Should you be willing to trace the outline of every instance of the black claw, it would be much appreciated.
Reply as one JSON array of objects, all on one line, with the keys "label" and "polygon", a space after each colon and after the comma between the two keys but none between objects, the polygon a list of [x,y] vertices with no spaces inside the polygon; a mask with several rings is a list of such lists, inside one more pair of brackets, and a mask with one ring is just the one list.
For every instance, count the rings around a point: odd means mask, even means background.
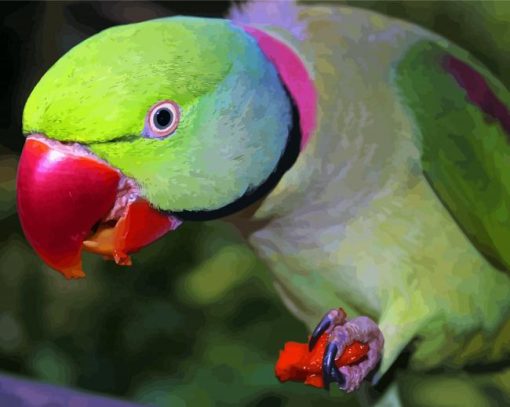
[{"label": "black claw", "polygon": [[311,336],[309,343],[309,351],[312,351],[316,343],[321,335],[327,330],[331,323],[331,319],[327,313],[321,320],[315,328]]},{"label": "black claw", "polygon": [[335,379],[331,372],[332,372],[334,366],[336,368],[335,362],[335,358],[338,351],[337,345],[333,343],[329,343],[324,354],[322,363],[323,377],[324,387],[327,391],[329,388],[329,384]]},{"label": "black claw", "polygon": [[339,370],[335,363],[333,363],[330,374],[331,376],[337,384],[341,387],[343,387],[345,384],[345,377]]}]

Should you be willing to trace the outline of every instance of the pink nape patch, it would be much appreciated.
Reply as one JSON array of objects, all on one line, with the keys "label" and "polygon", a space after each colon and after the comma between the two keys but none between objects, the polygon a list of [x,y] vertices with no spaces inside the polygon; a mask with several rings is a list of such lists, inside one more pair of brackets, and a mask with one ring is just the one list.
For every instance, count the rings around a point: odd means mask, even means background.
[{"label": "pink nape patch", "polygon": [[305,66],[297,54],[286,45],[263,31],[253,27],[242,25],[243,30],[256,39],[259,46],[268,59],[273,63],[285,85],[291,94],[297,106],[300,116],[300,125],[302,137],[301,142],[301,151],[305,148],[316,125],[317,93],[312,80]]}]

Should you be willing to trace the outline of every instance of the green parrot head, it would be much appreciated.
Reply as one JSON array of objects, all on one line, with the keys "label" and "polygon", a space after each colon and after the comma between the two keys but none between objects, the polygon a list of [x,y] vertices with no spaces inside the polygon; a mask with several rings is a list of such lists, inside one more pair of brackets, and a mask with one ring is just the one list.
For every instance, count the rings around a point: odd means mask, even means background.
[{"label": "green parrot head", "polygon": [[[117,171],[119,177],[130,182],[120,182],[115,200],[118,205],[120,192],[128,184],[130,192],[146,200],[151,208],[185,217],[221,213],[222,208],[236,207],[235,203],[264,184],[275,170],[288,146],[289,133],[293,125],[293,105],[274,67],[259,48],[254,38],[228,20],[181,17],[172,17],[110,28],[79,44],[60,59],[43,77],[30,95],[23,112],[23,130],[30,141],[44,144],[50,148],[82,160],[94,160]],[[48,246],[46,234],[31,239],[28,218],[45,217],[39,203],[48,196],[34,196],[36,190],[57,196],[55,184],[67,189],[71,179],[77,183],[81,176],[74,170],[53,171],[45,187],[35,185],[41,178],[41,167],[48,174],[47,156],[36,159],[47,164],[33,165],[35,159],[22,156],[18,177],[18,206],[25,233],[40,255],[43,250],[36,246]],[[92,178],[88,174],[79,190],[91,194],[100,177]],[[75,191],[73,201],[64,205],[78,206]],[[97,225],[96,213],[88,222]],[[117,260],[115,250],[108,252]],[[111,214],[102,221],[117,217]],[[55,227],[50,224],[35,228]],[[53,213],[61,207],[52,207]],[[55,268],[55,262],[46,261]],[[82,230],[80,237],[87,238]],[[92,200],[89,206],[97,206]]]},{"label": "green parrot head", "polygon": [[[139,183],[143,194],[157,208],[172,211],[210,210],[225,206],[262,182],[274,168],[285,146],[291,115],[290,104],[274,68],[265,58],[252,38],[226,20],[176,17],[110,28],[76,46],[53,66],[35,87],[26,104],[23,117],[24,134],[41,133],[51,139],[84,144],[94,153]],[[175,110],[168,119],[179,123],[168,123],[168,127],[176,126],[174,131],[162,138],[151,134],[151,128],[157,126],[157,117],[147,117],[152,107],[164,101],[173,101]]]}]

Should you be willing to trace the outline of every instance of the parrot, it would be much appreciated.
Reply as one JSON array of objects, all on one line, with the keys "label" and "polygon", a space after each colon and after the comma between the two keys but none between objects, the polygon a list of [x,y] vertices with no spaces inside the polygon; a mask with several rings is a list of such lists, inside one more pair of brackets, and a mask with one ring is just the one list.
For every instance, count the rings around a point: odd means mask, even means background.
[{"label": "parrot", "polygon": [[[172,16],[109,28],[86,39],[61,57],[43,76],[29,95],[23,111],[23,133],[26,139],[17,171],[17,207],[25,237],[44,262],[67,278],[83,278],[82,251],[90,251],[122,265],[131,265],[131,255],[185,223],[220,219],[235,226],[246,243],[269,268],[277,292],[289,311],[310,329],[310,350],[325,333],[328,338],[321,366],[325,388],[333,383],[346,392],[357,391],[364,381],[380,382],[404,352],[409,352],[408,369],[419,371],[498,366],[502,371],[510,362],[510,177],[510,93],[488,68],[459,46],[419,26],[364,9],[336,4],[301,4],[293,2],[254,2],[234,7],[227,18]],[[338,367],[334,362],[353,341],[368,345],[368,353],[360,363]]]}]

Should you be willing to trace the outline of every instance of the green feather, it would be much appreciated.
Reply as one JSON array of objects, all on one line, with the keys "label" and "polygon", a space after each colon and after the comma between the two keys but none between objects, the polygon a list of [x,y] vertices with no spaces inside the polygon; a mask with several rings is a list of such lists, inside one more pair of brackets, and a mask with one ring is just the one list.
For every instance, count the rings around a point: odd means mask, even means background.
[{"label": "green feather", "polygon": [[453,55],[470,64],[485,77],[493,93],[510,107],[510,96],[503,86],[484,68],[466,54],[451,46],[447,48],[433,42],[422,42],[414,46],[399,65],[395,83],[401,88],[401,94],[416,120],[422,153],[423,169],[431,185],[461,227],[481,252],[500,268],[510,269],[510,149],[508,135],[497,121],[489,120],[486,114],[468,99],[466,92],[443,66],[445,56]]},{"label": "green feather", "polygon": [[142,131],[146,112],[156,101],[167,98],[177,101],[184,108],[193,105],[198,97],[214,90],[218,83],[222,81],[230,70],[236,53],[240,46],[230,25],[220,20],[207,20],[188,18],[172,18],[114,27],[103,31],[74,47],[47,72],[32,92],[25,106],[23,125],[24,134],[44,129],[47,136],[59,140],[87,143],[112,140],[128,135],[139,135]]}]

